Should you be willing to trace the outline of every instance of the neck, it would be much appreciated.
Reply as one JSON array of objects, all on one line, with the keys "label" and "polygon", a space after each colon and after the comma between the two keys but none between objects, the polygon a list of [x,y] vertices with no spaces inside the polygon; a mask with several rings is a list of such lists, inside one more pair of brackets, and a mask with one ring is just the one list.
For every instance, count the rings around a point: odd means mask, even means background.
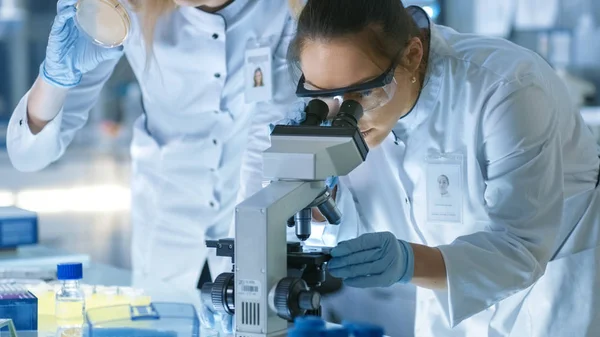
[{"label": "neck", "polygon": [[411,82],[411,87],[415,90],[411,90],[410,97],[408,101],[410,102],[409,106],[404,110],[400,117],[400,119],[412,111],[416,105],[420,96],[420,94],[424,87],[427,69],[429,58],[430,42],[430,38],[429,29],[427,29],[422,31],[423,49],[423,58],[415,76],[417,81],[417,82],[413,84]]},{"label": "neck", "polygon": [[231,4],[234,0],[229,0],[224,3],[221,3],[221,1],[214,1],[219,5],[207,4],[209,5],[204,5],[197,7],[198,9],[208,13],[214,13],[219,11]]}]

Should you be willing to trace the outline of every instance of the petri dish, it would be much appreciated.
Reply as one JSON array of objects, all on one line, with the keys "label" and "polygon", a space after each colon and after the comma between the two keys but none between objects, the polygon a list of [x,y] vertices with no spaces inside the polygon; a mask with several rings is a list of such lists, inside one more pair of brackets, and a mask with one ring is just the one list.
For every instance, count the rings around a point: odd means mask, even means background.
[{"label": "petri dish", "polygon": [[76,7],[76,12],[75,21],[79,29],[93,41],[97,45],[107,48],[113,48],[123,45],[129,35],[131,27],[131,19],[125,7],[117,0],[78,0]]}]

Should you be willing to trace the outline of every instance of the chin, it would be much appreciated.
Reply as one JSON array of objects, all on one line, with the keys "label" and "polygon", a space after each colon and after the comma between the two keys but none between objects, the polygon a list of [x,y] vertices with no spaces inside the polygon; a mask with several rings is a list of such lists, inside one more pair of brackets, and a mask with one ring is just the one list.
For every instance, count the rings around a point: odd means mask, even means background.
[{"label": "chin", "polygon": [[382,137],[379,135],[374,134],[370,134],[365,137],[364,135],[363,137],[369,149],[373,149],[380,145],[382,145],[381,144],[385,138],[386,137]]}]

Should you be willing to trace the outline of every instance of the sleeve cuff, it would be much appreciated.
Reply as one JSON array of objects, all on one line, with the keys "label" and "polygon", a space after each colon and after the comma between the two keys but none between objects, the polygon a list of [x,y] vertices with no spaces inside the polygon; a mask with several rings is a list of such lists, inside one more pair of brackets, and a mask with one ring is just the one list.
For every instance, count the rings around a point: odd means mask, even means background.
[{"label": "sleeve cuff", "polygon": [[9,157],[14,167],[20,171],[28,172],[40,170],[52,162],[59,150],[59,137],[62,118],[63,113],[62,109],[39,133],[34,135],[30,130],[27,111],[28,92],[22,99],[13,114],[9,122],[7,133],[7,146]]},{"label": "sleeve cuff", "polygon": [[[465,248],[466,242],[455,243],[438,247],[442,254],[446,268],[447,278],[447,290],[441,291],[433,291],[448,325],[453,328],[465,320],[483,311],[506,298],[522,290],[520,286],[515,286],[511,280],[498,281],[498,273],[502,274],[505,271],[492,268],[479,268],[491,262],[483,253],[479,256],[473,256],[474,252]],[[522,275],[524,279],[529,279],[532,275]]]}]

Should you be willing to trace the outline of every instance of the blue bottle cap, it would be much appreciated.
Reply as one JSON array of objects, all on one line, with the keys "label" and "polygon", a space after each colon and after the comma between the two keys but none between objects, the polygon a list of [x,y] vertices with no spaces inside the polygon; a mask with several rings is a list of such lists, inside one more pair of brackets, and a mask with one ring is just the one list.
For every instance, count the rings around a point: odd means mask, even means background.
[{"label": "blue bottle cap", "polygon": [[58,280],[81,280],[83,272],[82,269],[82,263],[66,263],[62,264],[57,264],[57,276]]},{"label": "blue bottle cap", "polygon": [[322,318],[315,316],[302,316],[296,318],[294,324],[295,322],[295,328],[302,329],[315,329],[324,328],[325,326],[325,322]]}]

